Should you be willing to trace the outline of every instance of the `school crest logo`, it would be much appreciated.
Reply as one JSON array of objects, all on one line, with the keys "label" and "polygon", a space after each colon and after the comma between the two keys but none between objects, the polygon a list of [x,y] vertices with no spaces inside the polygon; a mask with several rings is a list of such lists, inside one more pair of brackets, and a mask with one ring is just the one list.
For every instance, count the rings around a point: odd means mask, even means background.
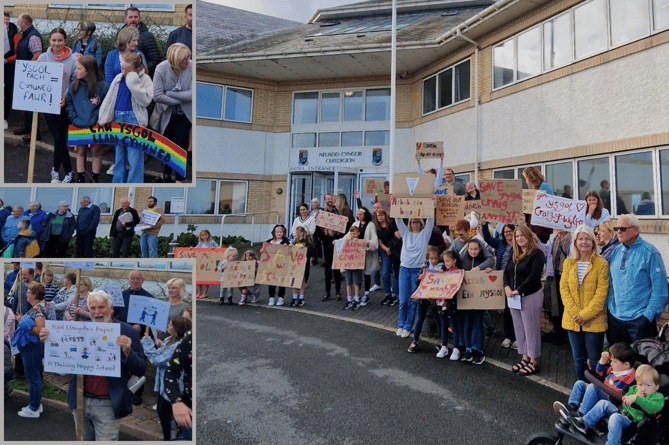
[{"label": "school crest logo", "polygon": [[308,165],[308,150],[300,150],[299,152],[298,163],[299,165],[303,165],[304,166]]},{"label": "school crest logo", "polygon": [[380,148],[373,148],[372,153],[372,163],[377,166],[382,164],[382,149]]}]

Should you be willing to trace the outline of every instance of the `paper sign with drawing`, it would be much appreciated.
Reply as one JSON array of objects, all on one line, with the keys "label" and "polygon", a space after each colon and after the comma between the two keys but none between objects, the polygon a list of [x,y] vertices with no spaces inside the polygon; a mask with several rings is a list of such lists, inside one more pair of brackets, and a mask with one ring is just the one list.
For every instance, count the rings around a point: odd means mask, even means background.
[{"label": "paper sign with drawing", "polygon": [[129,301],[127,322],[130,324],[139,324],[148,326],[162,331],[166,331],[168,320],[168,316],[170,308],[170,303],[166,301],[162,301],[154,298],[137,295],[130,295]]}]

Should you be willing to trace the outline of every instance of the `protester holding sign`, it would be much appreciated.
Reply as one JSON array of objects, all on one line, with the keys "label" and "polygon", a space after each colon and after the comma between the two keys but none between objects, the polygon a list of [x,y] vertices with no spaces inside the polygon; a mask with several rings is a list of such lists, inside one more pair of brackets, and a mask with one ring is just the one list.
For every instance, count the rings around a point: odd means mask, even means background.
[{"label": "protester holding sign", "polygon": [[365,292],[360,303],[361,307],[367,305],[369,301],[369,294],[371,286],[371,277],[374,272],[378,271],[379,267],[378,246],[378,239],[375,224],[372,223],[372,216],[366,208],[362,207],[357,210],[357,220],[353,225],[359,227],[360,238],[366,240],[365,270],[363,271],[364,277]]},{"label": "protester holding sign", "polygon": [[306,262],[304,276],[301,287],[299,288],[293,288],[293,293],[290,305],[292,307],[296,306],[300,307],[304,305],[304,295],[310,272],[310,261],[313,255],[314,249],[313,241],[310,234],[305,226],[300,225],[295,228],[295,239],[292,244],[293,246],[297,246],[301,245],[306,247]]},{"label": "protester holding sign", "polygon": [[[206,229],[202,229],[198,235],[198,243],[195,248],[219,248],[218,244],[213,240],[210,232]],[[208,293],[209,285],[205,284],[197,284],[196,299],[201,299],[206,298]]]},{"label": "protester holding sign", "polygon": [[345,194],[340,193],[336,197],[336,202],[335,206],[338,211],[338,215],[342,215],[347,217],[349,221],[346,227],[346,231],[348,231],[353,223],[354,219],[353,213],[348,203],[347,198]]},{"label": "protester holding sign", "polygon": [[[237,260],[238,254],[237,249],[233,247],[229,247],[224,253],[225,255],[224,260],[219,263],[219,268],[221,272],[221,276],[220,278],[222,284],[224,281],[227,265],[232,262]],[[221,295],[219,299],[219,304],[223,305],[227,296],[229,306],[233,304],[233,288],[231,287],[226,288],[222,286],[221,291]],[[201,294],[199,298],[202,299],[206,298],[206,294]],[[281,304],[283,304],[283,299],[281,299]],[[284,289],[284,293],[286,288],[281,288]],[[270,288],[271,291],[271,285]]]},{"label": "protester holding sign", "polygon": [[51,32],[49,38],[50,48],[38,58],[38,62],[53,62],[61,64],[63,68],[62,95],[60,103],[61,110],[60,114],[56,115],[45,113],[47,124],[54,138],[54,158],[53,167],[51,173],[52,183],[56,183],[61,182],[59,172],[61,164],[65,172],[65,176],[62,182],[67,183],[72,182],[72,170],[67,143],[67,135],[69,123],[68,114],[65,106],[65,100],[70,84],[75,77],[76,59],[72,54],[71,49],[66,46],[67,40],[67,34],[62,28],[54,28]]},{"label": "protester holding sign", "polygon": [[[260,284],[254,284],[251,286],[244,286],[239,288],[240,293],[241,295],[239,304],[244,305],[249,295],[251,298],[251,303],[256,303],[260,296]],[[253,278],[257,272],[258,268],[258,259],[256,253],[252,250],[247,250],[244,254],[241,261],[250,261],[254,262],[254,271]],[[304,298],[303,294],[305,292],[302,290],[301,300],[303,305]],[[306,282],[307,278],[305,276],[303,287],[305,287]]]},{"label": "protester holding sign", "polygon": [[599,194],[596,190],[590,190],[585,194],[585,198],[588,208],[585,220],[585,224],[593,230],[600,224],[610,219],[609,211],[604,207],[604,203]]},{"label": "protester holding sign", "polygon": [[331,229],[319,228],[320,236],[323,246],[324,263],[323,264],[325,275],[325,287],[326,295],[320,300],[325,301],[331,299],[331,285],[334,278],[336,300],[339,301],[342,299],[341,294],[341,286],[342,278],[340,269],[332,267],[333,263],[334,249],[334,244],[335,240],[342,238],[344,235]]},{"label": "protester holding sign", "polygon": [[[533,167],[528,167],[523,170],[522,174],[530,188],[534,190],[541,190],[550,195],[555,195],[549,184],[545,180],[545,178],[542,173]],[[526,215],[526,222],[534,233],[536,233],[539,238],[543,243],[547,243],[549,238],[552,233],[552,229],[530,224],[531,215]]]},{"label": "protester holding sign", "polygon": [[91,280],[87,277],[81,277],[79,284],[79,296],[78,307],[75,307],[75,302],[74,298],[71,299],[65,310],[64,316],[65,320],[70,321],[75,319],[75,313],[77,316],[77,321],[86,321],[91,320],[91,316],[88,310],[87,303],[88,295],[89,291],[93,290],[93,286]]},{"label": "protester holding sign", "polygon": [[[390,219],[385,210],[380,209],[375,212],[375,222],[378,240],[378,244],[380,252],[378,254],[381,261],[381,279],[385,297],[381,304],[391,306],[397,305],[398,300],[399,288],[398,281],[400,265],[400,257],[402,241],[399,238],[399,231],[394,221]],[[391,269],[394,277],[391,284]]]},{"label": "protester holding sign", "polygon": [[313,236],[316,227],[315,222],[315,218],[310,213],[309,208],[307,204],[303,203],[298,208],[299,215],[295,218],[291,226],[291,230],[289,238],[293,241],[296,237],[296,230],[300,225],[306,228],[310,236]]},{"label": "protester holding sign", "polygon": [[[347,293],[347,302],[343,309],[346,310],[357,310],[360,306],[360,289],[362,282],[362,271],[359,269],[345,269],[344,273],[346,281]],[[354,225],[349,230],[345,237],[346,240],[357,240],[360,236],[360,232],[359,227]],[[333,244],[337,242],[334,240]]]}]

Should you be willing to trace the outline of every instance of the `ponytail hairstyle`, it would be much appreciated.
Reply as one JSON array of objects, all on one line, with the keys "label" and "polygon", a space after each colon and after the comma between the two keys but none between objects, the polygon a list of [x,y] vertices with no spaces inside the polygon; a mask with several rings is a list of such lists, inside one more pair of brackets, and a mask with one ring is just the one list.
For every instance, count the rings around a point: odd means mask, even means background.
[{"label": "ponytail hairstyle", "polygon": [[[82,56],[75,62],[82,65],[87,72],[85,80],[88,86],[88,96],[90,100],[96,96],[97,84],[102,78],[99,67],[96,60],[93,56]],[[75,78],[73,82],[73,92],[76,93],[79,87],[79,79]]]},{"label": "ponytail hairstyle", "polygon": [[124,57],[123,61],[129,64],[133,67],[133,70],[143,69],[147,71],[142,59],[142,57],[137,53],[130,53]]}]

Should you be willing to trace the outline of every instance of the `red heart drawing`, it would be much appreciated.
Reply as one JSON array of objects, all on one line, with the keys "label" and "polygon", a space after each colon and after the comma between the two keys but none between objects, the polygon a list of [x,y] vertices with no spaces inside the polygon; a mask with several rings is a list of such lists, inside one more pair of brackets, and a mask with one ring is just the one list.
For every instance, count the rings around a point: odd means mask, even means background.
[{"label": "red heart drawing", "polygon": [[497,277],[496,275],[489,275],[488,277],[490,281],[494,283],[496,281]]}]

